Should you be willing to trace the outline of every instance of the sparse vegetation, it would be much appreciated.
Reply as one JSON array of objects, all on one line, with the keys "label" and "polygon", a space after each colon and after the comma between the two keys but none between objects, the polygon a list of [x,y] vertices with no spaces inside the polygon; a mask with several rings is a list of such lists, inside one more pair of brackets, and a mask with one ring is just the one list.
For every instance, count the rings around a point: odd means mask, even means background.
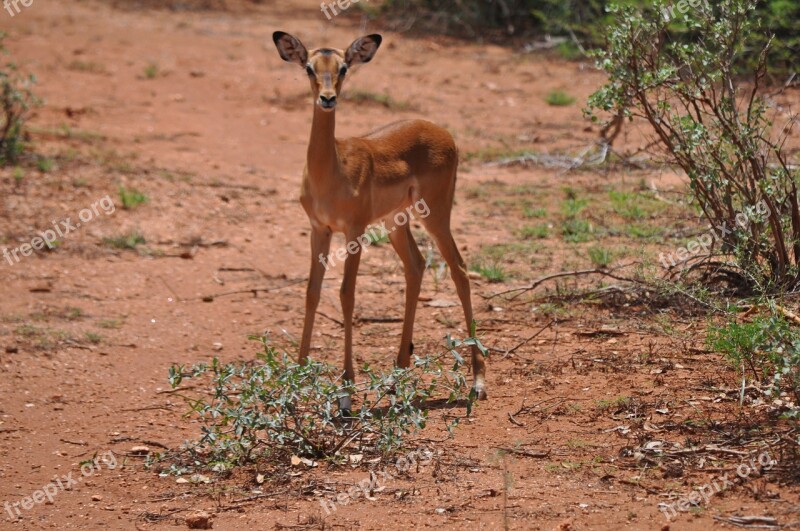
[{"label": "sparse vegetation", "polygon": [[[255,338],[263,346],[257,361],[243,364],[224,364],[215,358],[210,364],[199,364],[189,369],[174,365],[169,372],[170,383],[175,389],[188,379],[196,380],[195,386],[208,382],[211,391],[188,399],[192,411],[203,425],[203,437],[189,447],[198,462],[226,468],[264,458],[294,455],[313,458],[330,458],[347,453],[391,454],[401,446],[407,435],[426,426],[428,412],[419,404],[442,393],[450,404],[466,400],[469,387],[461,370],[463,360],[456,350],[461,345],[479,344],[475,339],[462,343],[447,339],[447,354],[434,358],[416,358],[413,369],[399,369],[383,374],[374,372],[370,366],[362,367],[366,382],[358,384],[340,381],[340,371],[324,363],[313,361],[300,365],[290,360],[288,356],[275,350],[265,337]],[[336,404],[350,395],[357,401],[351,410],[338,411]],[[453,417],[447,429],[457,426],[458,417]],[[443,367],[448,357],[452,360],[451,368]]]},{"label": "sparse vegetation", "polygon": [[524,239],[544,239],[548,237],[550,230],[550,226],[546,223],[542,223],[534,226],[524,226],[520,231],[520,236]]},{"label": "sparse vegetation", "polygon": [[523,216],[526,218],[543,218],[547,216],[547,211],[543,208],[536,208],[528,206],[523,207]]},{"label": "sparse vegetation", "polygon": [[103,337],[99,334],[92,332],[86,332],[84,336],[86,340],[90,343],[95,345],[98,344],[102,343],[103,339]]},{"label": "sparse vegetation", "polygon": [[158,64],[154,62],[150,62],[144,69],[143,74],[145,79],[152,80],[159,76],[160,72],[160,69]]},{"label": "sparse vegetation", "polygon": [[491,282],[504,282],[508,276],[501,264],[496,262],[488,264],[480,263],[473,266],[472,270],[478,273],[487,280]]},{"label": "sparse vegetation", "polygon": [[605,247],[601,246],[591,246],[588,250],[590,260],[593,266],[599,268],[606,268],[613,262],[613,255],[612,251]]},{"label": "sparse vegetation", "polygon": [[107,237],[103,239],[103,244],[114,249],[127,250],[135,250],[138,246],[147,243],[144,237],[139,231],[132,231],[115,236]]},{"label": "sparse vegetation", "polygon": [[67,69],[78,72],[96,74],[106,74],[107,72],[105,66],[99,63],[92,61],[74,60],[67,65]]},{"label": "sparse vegetation", "polygon": [[751,321],[742,323],[736,320],[731,320],[722,326],[710,326],[707,343],[709,347],[724,354],[740,372],[743,379],[748,380],[759,387],[764,386],[766,393],[775,398],[781,397],[783,392],[792,399],[785,402],[784,414],[800,420],[800,332],[786,321],[785,317],[773,306],[763,314],[759,314]]},{"label": "sparse vegetation", "polygon": [[144,193],[134,189],[128,189],[123,186],[119,186],[119,195],[122,206],[125,210],[130,210],[148,202],[148,198]]},{"label": "sparse vegetation", "polygon": [[647,213],[642,204],[642,200],[640,195],[627,192],[622,192],[613,190],[609,192],[609,197],[613,211],[622,217],[627,220],[639,220],[645,218]]},{"label": "sparse vegetation", "polygon": [[70,334],[63,330],[47,327],[31,325],[32,324],[22,324],[16,328],[15,333],[27,343],[36,350],[45,351],[53,351],[66,342],[71,340]]},{"label": "sparse vegetation", "polygon": [[48,173],[52,171],[56,165],[54,159],[48,157],[38,156],[36,161],[37,169],[42,173]]},{"label": "sparse vegetation", "polygon": [[123,321],[119,319],[105,319],[98,322],[97,326],[104,329],[118,329],[122,327]]},{"label": "sparse vegetation", "polygon": [[550,106],[569,106],[575,103],[576,99],[568,94],[562,91],[553,91],[548,94],[545,100]]},{"label": "sparse vegetation", "polygon": [[569,243],[582,243],[590,241],[592,238],[593,228],[589,221],[580,218],[570,217],[565,220],[562,225],[562,235],[565,241]]}]

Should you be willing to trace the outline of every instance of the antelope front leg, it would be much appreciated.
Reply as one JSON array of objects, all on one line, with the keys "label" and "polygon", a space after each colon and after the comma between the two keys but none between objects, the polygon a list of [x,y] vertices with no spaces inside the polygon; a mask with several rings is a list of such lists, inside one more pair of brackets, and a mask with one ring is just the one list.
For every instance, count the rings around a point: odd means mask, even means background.
[{"label": "antelope front leg", "polygon": [[[345,334],[344,381],[355,382],[355,374],[353,364],[353,317],[355,302],[355,295],[356,281],[361,255],[362,246],[358,245],[354,252],[348,254],[344,268],[344,275],[340,293],[340,298],[342,306]],[[347,236],[348,253],[352,242],[357,242],[359,237],[363,234],[363,230],[359,232],[348,231]],[[349,415],[351,403],[349,397],[340,399],[339,407],[341,411]]]},{"label": "antelope front leg", "polygon": [[320,299],[320,294],[326,268],[327,258],[330,246],[332,232],[326,227],[312,227],[311,240],[311,264],[306,296],[306,307],[303,334],[300,349],[299,363],[303,364],[308,358],[316,312]]}]

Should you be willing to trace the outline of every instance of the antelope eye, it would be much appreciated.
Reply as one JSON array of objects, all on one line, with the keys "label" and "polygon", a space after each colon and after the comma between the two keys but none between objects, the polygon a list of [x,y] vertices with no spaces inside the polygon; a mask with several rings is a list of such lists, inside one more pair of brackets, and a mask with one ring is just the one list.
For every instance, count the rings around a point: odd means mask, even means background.
[{"label": "antelope eye", "polygon": [[306,71],[309,76],[314,77],[316,76],[315,72],[311,65],[307,65],[306,67]]},{"label": "antelope eye", "polygon": [[339,71],[339,75],[340,77],[344,77],[347,74],[348,68],[346,65],[342,65]]}]

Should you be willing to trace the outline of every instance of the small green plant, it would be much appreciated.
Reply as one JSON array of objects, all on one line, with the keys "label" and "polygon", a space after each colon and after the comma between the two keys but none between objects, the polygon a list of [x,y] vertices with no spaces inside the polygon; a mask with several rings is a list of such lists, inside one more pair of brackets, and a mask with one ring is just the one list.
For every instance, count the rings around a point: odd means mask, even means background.
[{"label": "small green plant", "polygon": [[149,80],[155,79],[159,75],[160,71],[159,65],[155,62],[151,62],[144,68],[144,77]]},{"label": "small green plant", "polygon": [[544,223],[533,226],[524,226],[520,231],[520,236],[524,239],[544,239],[548,237],[550,229],[549,225],[547,223]]},{"label": "small green plant", "polygon": [[547,211],[543,208],[535,208],[527,206],[523,208],[523,216],[526,218],[545,218],[547,215]]},{"label": "small green plant", "polygon": [[15,186],[21,185],[25,177],[25,172],[21,167],[17,166],[13,169],[12,175],[14,180]]},{"label": "small green plant", "polygon": [[472,270],[476,272],[490,282],[495,283],[500,283],[506,281],[507,275],[501,264],[495,262],[490,264],[480,263],[473,266]]},{"label": "small green plant", "polygon": [[562,235],[565,241],[571,243],[581,243],[589,241],[592,237],[593,229],[590,223],[586,220],[578,218],[569,218],[562,223]]},{"label": "small green plant", "polygon": [[626,410],[633,404],[634,399],[627,396],[620,396],[613,399],[603,399],[596,401],[596,405],[597,409],[600,413],[615,412]]},{"label": "small green plant", "polygon": [[55,160],[49,157],[39,156],[36,161],[37,169],[42,173],[48,173],[54,169],[55,165]]},{"label": "small green plant", "polygon": [[607,268],[613,260],[613,252],[607,248],[600,246],[593,246],[588,249],[589,257],[593,266],[597,268]]},{"label": "small green plant", "polygon": [[628,220],[639,220],[646,217],[646,213],[641,204],[641,200],[639,195],[627,192],[623,192],[612,190],[609,195],[613,211],[617,214]]},{"label": "small green plant", "polygon": [[[389,454],[400,448],[407,435],[426,426],[428,413],[420,404],[443,391],[451,404],[466,399],[467,382],[460,369],[465,361],[456,353],[452,369],[443,366],[447,354],[437,357],[415,358],[413,369],[396,369],[387,373],[377,373],[367,365],[361,368],[366,380],[360,384],[340,381],[341,371],[327,364],[310,360],[301,365],[275,350],[266,337],[254,338],[263,347],[254,362],[222,364],[216,357],[208,364],[200,364],[188,369],[182,366],[172,366],[169,371],[169,383],[177,390],[186,379],[198,380],[193,386],[208,384],[211,388],[197,396],[185,398],[202,425],[202,438],[189,446],[198,455],[205,455],[205,463],[229,466],[251,462],[268,453],[275,454],[287,453],[314,458],[332,457],[343,452]],[[346,397],[352,397],[356,402],[348,413],[338,411],[336,404]],[[447,424],[451,430],[458,422],[458,417]]]},{"label": "small green plant", "polygon": [[127,250],[135,250],[137,246],[147,243],[144,237],[139,231],[132,231],[130,232],[110,237],[103,238],[103,244],[116,249]]},{"label": "small green plant", "polygon": [[102,343],[103,339],[103,337],[99,334],[92,332],[86,332],[85,335],[86,340],[90,343],[96,345]]},{"label": "small green plant", "polygon": [[128,189],[123,186],[120,186],[119,193],[121,203],[124,209],[130,210],[148,202],[147,196],[143,193],[135,189]]},{"label": "small green plant", "polygon": [[624,227],[625,232],[630,238],[645,239],[649,239],[659,237],[663,237],[665,231],[664,227],[660,226],[641,223],[631,223]]},{"label": "small green plant", "polygon": [[569,106],[575,103],[576,99],[565,92],[560,90],[556,90],[548,94],[546,98],[546,102],[551,106]]},{"label": "small green plant", "polygon": [[85,317],[85,312],[81,308],[68,306],[61,311],[60,314],[61,317],[69,321],[74,321],[79,320]]},{"label": "small green plant", "polygon": [[568,192],[568,196],[561,205],[562,214],[568,218],[573,218],[581,214],[585,210],[588,205],[588,200],[576,196],[572,196],[570,192]]}]

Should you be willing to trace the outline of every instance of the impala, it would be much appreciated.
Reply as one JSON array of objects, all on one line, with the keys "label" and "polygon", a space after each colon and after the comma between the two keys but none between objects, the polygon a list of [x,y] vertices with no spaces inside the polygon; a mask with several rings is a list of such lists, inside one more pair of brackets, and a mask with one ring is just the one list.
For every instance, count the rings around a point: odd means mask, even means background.
[{"label": "impala", "polygon": [[[343,83],[350,68],[358,64],[370,62],[381,45],[382,36],[375,34],[358,38],[345,50],[326,48],[307,50],[298,38],[284,32],[274,32],[273,39],[282,60],[301,66],[308,74],[314,99],[313,119],[301,191],[301,202],[311,223],[311,265],[306,297],[305,318],[299,358],[302,364],[308,357],[325,269],[323,258],[328,256],[332,233],[343,232],[348,242],[358,241],[372,222],[386,223],[391,243],[403,263],[406,285],[403,329],[397,362],[398,367],[409,368],[413,347],[413,327],[425,266],[425,262],[412,235],[409,223],[396,224],[397,215],[422,202],[429,207],[430,213],[421,220],[450,269],[464,313],[468,330],[472,330],[473,314],[467,269],[452,235],[450,226],[458,163],[458,151],[453,138],[445,129],[425,120],[408,120],[395,122],[363,137],[344,139],[335,139],[335,113]],[[353,317],[356,280],[361,254],[361,245],[346,257],[340,295],[344,320],[345,340],[344,379],[351,382],[355,379],[353,364]],[[486,399],[485,358],[477,347],[472,346],[473,391],[479,399]],[[340,402],[340,409],[349,409],[349,401]]]}]

